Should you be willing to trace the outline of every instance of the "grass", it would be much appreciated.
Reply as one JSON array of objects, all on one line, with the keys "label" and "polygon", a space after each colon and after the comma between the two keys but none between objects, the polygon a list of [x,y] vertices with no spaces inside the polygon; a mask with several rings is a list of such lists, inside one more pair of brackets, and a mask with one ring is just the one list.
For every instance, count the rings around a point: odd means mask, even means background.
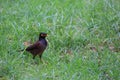
[{"label": "grass", "polygon": [[[119,80],[120,78],[120,9],[119,0],[98,0],[100,1],[92,0],[35,0],[0,0],[0,80]],[[44,53],[42,57],[46,63],[41,62],[37,56],[35,60],[33,60],[31,55],[27,52],[20,52],[19,50],[26,48],[23,43],[27,41],[33,42],[37,40],[39,32],[47,32],[49,36],[47,38],[49,45],[47,49]]]}]

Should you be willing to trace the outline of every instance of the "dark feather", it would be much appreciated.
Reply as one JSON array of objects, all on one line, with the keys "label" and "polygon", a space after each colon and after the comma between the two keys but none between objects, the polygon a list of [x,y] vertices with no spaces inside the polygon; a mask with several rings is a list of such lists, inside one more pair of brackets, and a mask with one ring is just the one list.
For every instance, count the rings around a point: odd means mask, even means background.
[{"label": "dark feather", "polygon": [[37,49],[40,44],[39,43],[39,42],[34,43],[36,44],[31,45],[25,49],[27,50],[25,51],[29,51],[32,50]]}]

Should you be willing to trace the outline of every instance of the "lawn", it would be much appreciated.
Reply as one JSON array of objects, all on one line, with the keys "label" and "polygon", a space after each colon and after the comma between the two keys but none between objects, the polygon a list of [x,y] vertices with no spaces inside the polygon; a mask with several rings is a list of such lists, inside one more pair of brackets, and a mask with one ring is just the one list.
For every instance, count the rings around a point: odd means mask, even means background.
[{"label": "lawn", "polygon": [[[120,0],[0,0],[0,80],[120,80],[120,4]],[[48,33],[47,39],[49,44],[47,48],[43,54],[42,58],[45,62],[42,62],[40,60],[38,56],[34,61],[31,54],[25,51],[20,51],[27,47],[23,44],[26,42],[31,42],[33,43],[38,40],[38,36],[40,32],[44,32]]]}]

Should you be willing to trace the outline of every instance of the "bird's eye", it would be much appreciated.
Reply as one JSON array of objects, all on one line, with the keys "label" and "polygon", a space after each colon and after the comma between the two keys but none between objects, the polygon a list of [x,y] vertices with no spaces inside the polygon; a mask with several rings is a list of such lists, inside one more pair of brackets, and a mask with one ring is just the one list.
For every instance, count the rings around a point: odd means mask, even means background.
[{"label": "bird's eye", "polygon": [[41,34],[41,36],[48,36],[45,34]]},{"label": "bird's eye", "polygon": [[41,36],[44,36],[44,34],[41,34]]}]

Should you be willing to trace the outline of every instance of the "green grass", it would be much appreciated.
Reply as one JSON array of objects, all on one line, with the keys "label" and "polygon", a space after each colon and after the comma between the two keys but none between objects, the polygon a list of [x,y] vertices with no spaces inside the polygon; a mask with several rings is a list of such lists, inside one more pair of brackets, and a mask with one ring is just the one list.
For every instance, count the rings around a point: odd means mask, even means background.
[{"label": "green grass", "polygon": [[[120,9],[119,0],[0,0],[0,80],[119,80],[120,78]],[[41,62],[37,56],[35,60],[32,59],[32,55],[27,52],[20,52],[19,50],[26,48],[23,44],[24,42],[29,41],[33,42],[37,40],[40,32],[47,32],[49,36],[47,38],[49,45],[42,57],[47,64]]]}]

